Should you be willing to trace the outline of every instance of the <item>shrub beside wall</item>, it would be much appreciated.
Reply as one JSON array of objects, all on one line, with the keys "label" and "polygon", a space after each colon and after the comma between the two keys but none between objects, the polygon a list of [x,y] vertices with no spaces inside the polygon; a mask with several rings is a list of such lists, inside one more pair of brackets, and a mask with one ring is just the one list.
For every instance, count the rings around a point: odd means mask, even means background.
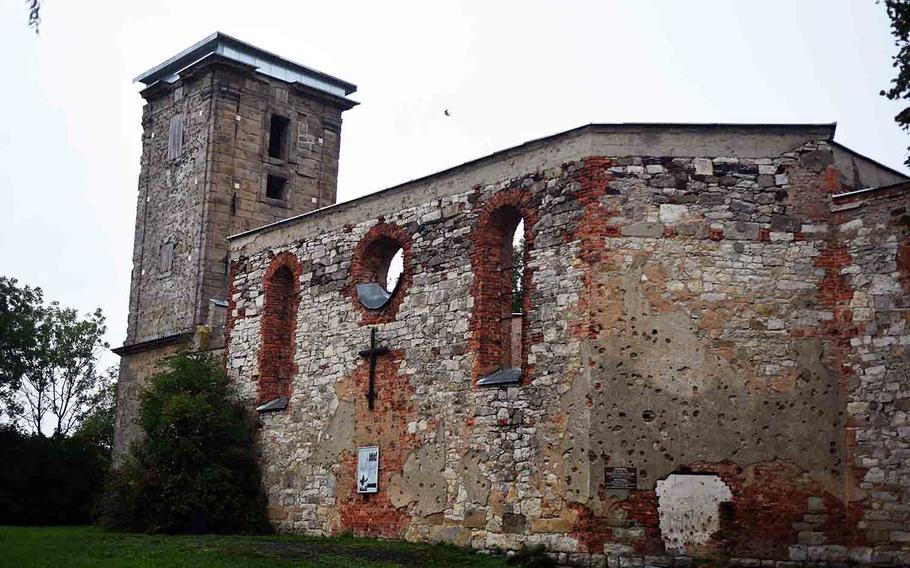
[{"label": "shrub beside wall", "polygon": [[263,532],[268,530],[265,501],[261,491],[260,474],[254,448],[254,428],[243,407],[230,396],[227,379],[220,361],[206,354],[182,354],[167,360],[162,371],[153,377],[149,388],[143,396],[139,420],[145,440],[133,448],[126,462],[114,472],[102,503],[101,522],[111,528],[130,531],[177,533],[240,533]]}]

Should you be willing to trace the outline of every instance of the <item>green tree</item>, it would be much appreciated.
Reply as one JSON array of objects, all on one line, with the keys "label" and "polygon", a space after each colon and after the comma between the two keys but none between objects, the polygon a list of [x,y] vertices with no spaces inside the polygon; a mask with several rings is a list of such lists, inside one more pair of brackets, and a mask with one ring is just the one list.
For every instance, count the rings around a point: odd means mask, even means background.
[{"label": "green tree", "polygon": [[75,309],[61,307],[56,301],[45,306],[41,289],[18,285],[17,280],[0,276],[0,415],[8,422],[23,423],[32,432],[43,435],[48,427],[55,436],[70,434],[94,409],[116,378],[116,372],[100,373],[97,367],[98,358],[109,345],[102,340],[106,329],[104,317],[100,309],[82,318]]},{"label": "green tree", "polygon": [[61,307],[56,301],[40,310],[35,330],[35,343],[22,378],[19,393],[23,408],[22,418],[34,432],[42,434],[48,420],[51,424],[53,435],[68,435],[92,410],[99,394],[110,385],[110,375],[103,375],[97,368],[98,357],[109,346],[102,338],[106,331],[105,320],[100,309],[82,319],[76,310]]},{"label": "green tree", "polygon": [[[5,464],[0,470],[0,524],[89,523],[91,505],[103,484],[110,461],[110,450],[113,432],[113,393],[116,369],[98,373],[97,357],[107,345],[101,339],[105,331],[104,318],[99,310],[82,319],[75,310],[60,307],[56,302],[45,306],[41,289],[19,285],[15,279],[0,276],[0,415],[0,463]],[[43,429],[50,429],[53,435],[45,438]]]},{"label": "green tree", "polygon": [[[892,65],[897,71],[897,76],[892,80],[890,89],[880,91],[882,95],[893,101],[905,101],[910,100],[910,0],[881,0],[891,21],[891,30],[898,52],[892,59]],[[906,131],[910,130],[910,106],[905,106],[895,117],[895,121]],[[905,165],[910,166],[910,155],[905,160]]]},{"label": "green tree", "polygon": [[142,396],[139,423],[145,435],[143,441],[132,448],[130,456],[112,475],[110,486],[101,506],[102,522],[111,528],[134,531],[175,533],[184,532],[260,532],[268,529],[260,483],[260,475],[254,448],[254,430],[243,406],[231,396],[222,362],[208,354],[184,353],[167,360],[162,370],[151,379],[150,387]]},{"label": "green tree", "polygon": [[107,370],[102,386],[92,399],[89,409],[71,436],[75,440],[81,443],[83,447],[90,448],[96,453],[99,459],[109,462],[112,448],[115,422],[116,380],[118,371],[114,366]]},{"label": "green tree", "polygon": [[41,288],[20,287],[15,279],[0,276],[0,418],[10,421],[22,412],[18,394],[22,383],[22,379],[28,370],[37,348],[36,331],[43,312]]},{"label": "green tree", "polygon": [[[0,468],[0,524],[84,524],[92,521],[93,508],[104,485],[106,475],[110,468],[114,410],[114,387],[112,383],[97,393],[90,411],[70,436],[56,435],[50,437],[24,432],[12,424],[0,424],[0,463],[13,465]],[[116,370],[110,369],[107,374],[111,378]]]}]

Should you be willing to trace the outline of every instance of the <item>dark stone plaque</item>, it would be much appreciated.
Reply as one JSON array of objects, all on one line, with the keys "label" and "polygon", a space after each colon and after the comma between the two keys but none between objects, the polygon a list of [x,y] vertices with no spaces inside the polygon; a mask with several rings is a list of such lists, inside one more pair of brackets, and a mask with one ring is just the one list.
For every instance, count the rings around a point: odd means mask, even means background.
[{"label": "dark stone plaque", "polygon": [[605,485],[607,489],[633,490],[637,489],[637,469],[629,467],[605,467]]}]

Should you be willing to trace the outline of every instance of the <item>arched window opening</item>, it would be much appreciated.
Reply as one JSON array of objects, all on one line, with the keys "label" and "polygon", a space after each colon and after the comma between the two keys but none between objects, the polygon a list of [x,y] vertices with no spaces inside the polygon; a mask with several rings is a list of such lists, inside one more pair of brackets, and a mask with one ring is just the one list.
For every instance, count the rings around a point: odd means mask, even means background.
[{"label": "arched window opening", "polygon": [[382,308],[389,302],[399,286],[404,270],[404,251],[402,245],[395,239],[388,237],[380,237],[369,243],[362,256],[362,264],[357,272],[357,295],[362,305],[368,309],[375,310]]},{"label": "arched window opening", "polygon": [[294,337],[297,302],[297,290],[295,274],[288,265],[282,263],[267,275],[264,282],[265,292],[265,301],[262,319],[262,344],[260,356],[259,401],[262,405],[257,409],[262,411],[283,409],[287,406],[291,382],[294,372]]},{"label": "arched window opening", "polygon": [[518,207],[506,205],[497,209],[478,227],[479,233],[475,242],[479,249],[475,268],[479,295],[475,300],[476,317],[480,320],[477,329],[479,340],[480,376],[478,386],[493,386],[515,384],[520,381],[524,357],[524,346],[523,335],[525,326],[526,294],[526,261],[528,253],[524,240],[525,227],[524,220]]},{"label": "arched window opening", "polygon": [[394,321],[413,278],[413,261],[411,251],[411,237],[407,230],[393,223],[387,223],[382,220],[377,224],[372,226],[360,240],[354,249],[350,268],[350,286],[345,292],[352,300],[356,309],[360,314],[360,325],[369,325]]}]

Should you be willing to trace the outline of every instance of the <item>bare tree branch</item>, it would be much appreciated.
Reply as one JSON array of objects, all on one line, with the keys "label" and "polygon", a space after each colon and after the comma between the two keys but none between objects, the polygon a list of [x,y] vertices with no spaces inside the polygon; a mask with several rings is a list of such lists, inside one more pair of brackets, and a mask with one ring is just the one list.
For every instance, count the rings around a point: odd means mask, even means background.
[{"label": "bare tree branch", "polygon": [[40,20],[40,13],[41,5],[40,0],[26,0],[28,5],[29,17],[28,26],[35,30],[36,36],[39,32]]}]

